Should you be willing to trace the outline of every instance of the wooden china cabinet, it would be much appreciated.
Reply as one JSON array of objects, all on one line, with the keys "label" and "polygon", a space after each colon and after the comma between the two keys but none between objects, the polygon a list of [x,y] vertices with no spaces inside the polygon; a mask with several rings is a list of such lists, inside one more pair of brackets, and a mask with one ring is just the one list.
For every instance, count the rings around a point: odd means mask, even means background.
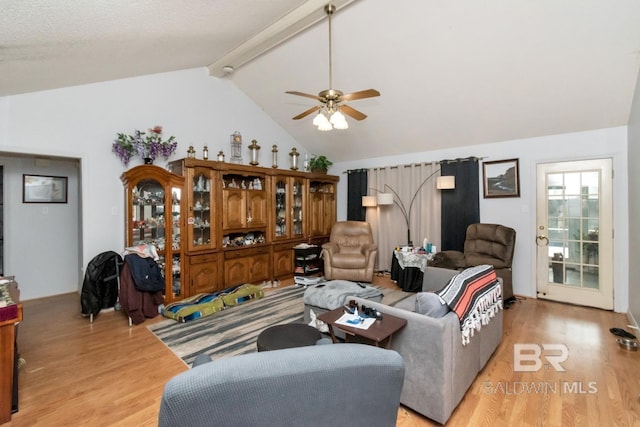
[{"label": "wooden china cabinet", "polygon": [[158,262],[165,279],[165,303],[184,298],[185,294],[181,280],[182,274],[182,247],[181,238],[183,231],[181,216],[184,211],[183,192],[185,178],[171,173],[161,167],[150,165],[142,165],[133,168],[122,174],[121,179],[125,188],[125,239],[127,247],[145,244],[152,244],[156,247],[160,258]]},{"label": "wooden china cabinet", "polygon": [[271,193],[273,214],[272,218],[273,266],[273,279],[279,279],[291,276],[295,266],[294,246],[306,240],[307,235],[307,196],[308,181],[305,173],[295,172],[277,171],[272,178],[272,186]]},{"label": "wooden china cabinet", "polygon": [[219,227],[218,215],[219,201],[217,197],[218,177],[214,170],[205,167],[197,166],[186,170],[186,182],[187,208],[186,225],[188,241],[185,262],[186,283],[189,289],[189,295],[194,295],[200,293],[210,293],[223,289],[220,278],[221,269],[220,264],[221,258],[216,250],[220,245],[217,231]]},{"label": "wooden china cabinet", "polygon": [[331,228],[336,219],[336,185],[339,178],[335,176],[188,158],[169,162],[169,169],[175,174],[184,177],[182,219],[185,239],[182,244],[182,276],[184,296],[217,291],[245,283],[259,283],[293,276],[295,265],[294,247],[302,243],[320,244],[328,240]]},{"label": "wooden china cabinet", "polygon": [[219,235],[221,225],[220,221],[219,178],[217,171],[209,166],[212,162],[187,158],[170,163],[172,172],[185,177],[185,195],[186,201],[183,219],[186,232],[186,240],[183,247],[184,268],[183,277],[185,291],[188,296],[200,293],[210,293],[224,289],[221,275],[222,271],[222,258],[219,250],[221,246]]},{"label": "wooden china cabinet", "polygon": [[259,283],[270,279],[270,267],[269,258],[270,250],[267,232],[268,225],[267,196],[268,184],[267,175],[258,168],[234,164],[226,164],[225,168],[221,172],[222,208],[222,246],[224,254],[224,286],[228,287],[249,282],[254,283]]}]

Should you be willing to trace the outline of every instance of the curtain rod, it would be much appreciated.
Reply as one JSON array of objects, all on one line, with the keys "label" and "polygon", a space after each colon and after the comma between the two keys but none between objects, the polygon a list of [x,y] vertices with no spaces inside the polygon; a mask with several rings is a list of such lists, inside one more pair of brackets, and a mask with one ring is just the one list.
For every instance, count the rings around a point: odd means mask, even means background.
[{"label": "curtain rod", "polygon": [[401,165],[385,166],[369,168],[369,169],[364,168],[347,170],[342,173],[348,174],[354,172],[362,172],[370,170],[394,169],[402,167],[410,167],[422,165],[437,164],[450,164],[458,162],[472,161],[475,160],[480,161],[485,159],[487,157],[481,157],[469,156],[471,157],[464,158],[448,159],[436,161],[425,162],[406,164]]},{"label": "curtain rod", "polygon": [[394,169],[402,167],[410,167],[422,165],[447,164],[476,160],[482,160],[487,157],[480,157],[470,156],[472,157],[462,158],[450,159],[435,161],[415,163],[389,166],[375,167],[367,169],[356,169],[344,171],[343,173],[361,172],[364,171],[371,170]]}]

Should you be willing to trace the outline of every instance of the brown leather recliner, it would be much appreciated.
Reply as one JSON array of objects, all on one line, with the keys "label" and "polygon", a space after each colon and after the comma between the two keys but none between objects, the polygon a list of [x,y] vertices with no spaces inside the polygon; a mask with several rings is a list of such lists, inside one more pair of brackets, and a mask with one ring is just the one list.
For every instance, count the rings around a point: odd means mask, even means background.
[{"label": "brown leather recliner", "polygon": [[503,301],[513,299],[512,280],[512,265],[516,236],[516,231],[511,228],[495,224],[485,224],[479,223],[469,225],[466,232],[466,237],[464,245],[464,253],[457,251],[443,251],[436,254],[430,265],[437,267],[453,269],[462,269],[484,264],[492,265],[495,269],[497,276],[503,279]]},{"label": "brown leather recliner", "polygon": [[341,221],[335,223],[332,228],[329,242],[322,245],[322,256],[324,260],[324,275],[327,280],[343,280],[371,282],[373,278],[375,261],[377,253],[377,247],[374,243],[371,228],[367,222],[357,221]]}]

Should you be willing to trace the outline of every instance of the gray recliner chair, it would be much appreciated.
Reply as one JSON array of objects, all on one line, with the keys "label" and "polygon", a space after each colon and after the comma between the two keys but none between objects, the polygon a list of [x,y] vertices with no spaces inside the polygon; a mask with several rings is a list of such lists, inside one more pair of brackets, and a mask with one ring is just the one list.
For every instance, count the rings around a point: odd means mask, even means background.
[{"label": "gray recliner chair", "polygon": [[377,247],[374,243],[371,227],[367,222],[359,221],[341,221],[335,223],[332,228],[329,242],[322,245],[322,256],[324,260],[324,275],[327,280],[342,280],[372,282],[373,278],[375,261],[377,254]]},{"label": "gray recliner chair", "polygon": [[247,354],[225,358],[202,364],[173,378],[166,384],[161,401],[158,426],[162,427],[177,426],[223,426],[227,427],[276,426],[313,426],[388,427],[395,426],[404,376],[404,361],[397,352],[361,344],[337,344],[301,347]]}]

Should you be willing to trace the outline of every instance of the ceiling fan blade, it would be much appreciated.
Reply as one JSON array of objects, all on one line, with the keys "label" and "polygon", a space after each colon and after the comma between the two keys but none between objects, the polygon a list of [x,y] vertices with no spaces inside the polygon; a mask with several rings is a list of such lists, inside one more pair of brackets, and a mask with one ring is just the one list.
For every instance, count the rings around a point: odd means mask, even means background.
[{"label": "ceiling fan blade", "polygon": [[285,93],[294,95],[306,97],[311,98],[316,100],[321,101],[321,97],[320,99],[317,95],[313,95],[296,91],[286,91]]},{"label": "ceiling fan blade", "polygon": [[373,97],[380,96],[380,94],[377,90],[373,89],[369,89],[361,91],[343,95],[341,96],[341,100],[346,101],[348,101],[360,99]]},{"label": "ceiling fan blade", "polygon": [[319,110],[322,107],[320,106],[315,106],[294,117],[293,116],[293,120],[298,120],[305,117],[314,112]]},{"label": "ceiling fan blade", "polygon": [[345,114],[357,120],[364,120],[367,116],[359,111],[345,104],[341,104],[338,109]]}]

